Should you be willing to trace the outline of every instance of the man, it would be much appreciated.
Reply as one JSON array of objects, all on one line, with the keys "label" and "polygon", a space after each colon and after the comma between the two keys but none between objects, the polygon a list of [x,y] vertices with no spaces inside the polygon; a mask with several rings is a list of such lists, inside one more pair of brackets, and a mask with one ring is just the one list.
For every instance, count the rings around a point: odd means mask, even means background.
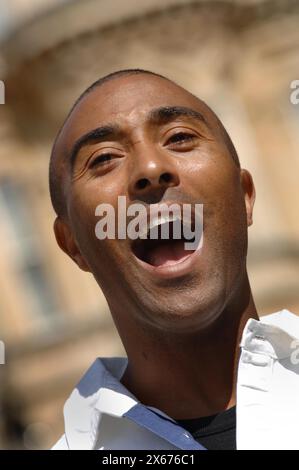
[{"label": "man", "polygon": [[[241,168],[234,146],[220,121],[206,104],[170,80],[150,72],[139,70],[125,70],[108,75],[88,88],[74,105],[56,139],[51,156],[50,171],[50,187],[52,202],[57,215],[54,226],[57,242],[82,270],[91,272],[105,295],[128,358],[97,359],[78,385],[65,405],[65,433],[54,449],[220,449],[299,448],[297,425],[299,417],[299,376],[298,355],[299,319],[287,310],[259,319],[252,296],[246,268],[247,227],[251,225],[255,191],[250,172]],[[148,210],[161,204],[203,204],[203,232],[200,249],[184,250],[181,240],[132,241],[127,237],[98,239],[95,232],[97,206],[102,203],[113,207],[118,216],[118,196],[124,196],[128,204],[139,203]]]}]

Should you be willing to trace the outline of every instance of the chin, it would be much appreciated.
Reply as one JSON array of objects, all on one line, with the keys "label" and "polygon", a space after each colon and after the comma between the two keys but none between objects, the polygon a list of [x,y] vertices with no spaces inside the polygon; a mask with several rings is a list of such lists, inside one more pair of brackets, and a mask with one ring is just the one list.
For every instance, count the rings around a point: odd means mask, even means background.
[{"label": "chin", "polygon": [[190,296],[190,292],[186,294],[175,295],[168,296],[161,296],[161,302],[157,297],[150,302],[146,302],[141,309],[143,313],[141,320],[154,328],[168,332],[192,333],[206,329],[217,320],[222,311],[222,307],[223,303],[215,300],[215,297],[211,298],[206,297],[202,298],[197,292]]}]

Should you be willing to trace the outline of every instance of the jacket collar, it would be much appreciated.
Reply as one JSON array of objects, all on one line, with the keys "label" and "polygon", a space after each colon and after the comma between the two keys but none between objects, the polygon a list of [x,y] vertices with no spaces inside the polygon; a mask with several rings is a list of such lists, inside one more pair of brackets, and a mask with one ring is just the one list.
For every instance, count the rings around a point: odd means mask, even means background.
[{"label": "jacket collar", "polygon": [[244,349],[252,352],[265,354],[275,359],[284,359],[291,356],[296,346],[298,349],[299,329],[299,318],[295,315],[287,310],[283,310],[263,317],[258,321],[254,319],[249,319],[244,329],[240,346]]},{"label": "jacket collar", "polygon": [[127,358],[105,358],[101,359],[97,358],[78,384],[65,404],[64,409],[65,431],[66,438],[70,449],[92,449],[96,443],[97,432],[102,413],[106,413],[115,416],[121,416],[138,402],[133,396],[119,381],[124,372],[127,365]]},{"label": "jacket collar", "polygon": [[[74,390],[64,406],[65,434],[69,449],[91,449],[95,448],[98,430],[103,413],[117,417],[121,417],[137,404],[138,400],[119,382],[128,364],[127,358],[97,358]],[[277,358],[289,357],[292,352],[292,341],[299,338],[299,317],[286,310],[279,312],[263,317],[260,321],[249,319],[244,329],[241,343],[241,347],[256,352],[262,352]],[[159,415],[172,419],[159,410],[153,408]]]}]

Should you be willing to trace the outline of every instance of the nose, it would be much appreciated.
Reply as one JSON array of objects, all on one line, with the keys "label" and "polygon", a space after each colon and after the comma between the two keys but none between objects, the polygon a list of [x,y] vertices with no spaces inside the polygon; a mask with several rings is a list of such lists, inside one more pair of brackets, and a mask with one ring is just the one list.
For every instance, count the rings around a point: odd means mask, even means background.
[{"label": "nose", "polygon": [[135,155],[133,167],[130,177],[129,190],[130,196],[134,199],[146,200],[149,203],[153,203],[159,200],[165,192],[167,188],[177,186],[179,185],[180,181],[179,175],[175,163],[170,161],[169,157],[165,155],[161,155],[157,152],[152,151],[142,153],[139,155]]}]

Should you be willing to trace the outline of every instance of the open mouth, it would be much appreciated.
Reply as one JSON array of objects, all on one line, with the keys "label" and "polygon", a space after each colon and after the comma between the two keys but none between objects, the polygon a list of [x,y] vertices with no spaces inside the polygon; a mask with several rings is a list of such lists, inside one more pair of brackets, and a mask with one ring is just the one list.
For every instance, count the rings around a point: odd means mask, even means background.
[{"label": "open mouth", "polygon": [[132,245],[132,251],[136,257],[145,263],[154,267],[171,266],[181,262],[190,256],[195,252],[196,248],[192,249],[186,249],[186,244],[194,243],[195,237],[191,239],[184,236],[184,226],[181,219],[172,220],[163,218],[158,222],[149,227],[143,238],[139,238],[134,241]]}]

